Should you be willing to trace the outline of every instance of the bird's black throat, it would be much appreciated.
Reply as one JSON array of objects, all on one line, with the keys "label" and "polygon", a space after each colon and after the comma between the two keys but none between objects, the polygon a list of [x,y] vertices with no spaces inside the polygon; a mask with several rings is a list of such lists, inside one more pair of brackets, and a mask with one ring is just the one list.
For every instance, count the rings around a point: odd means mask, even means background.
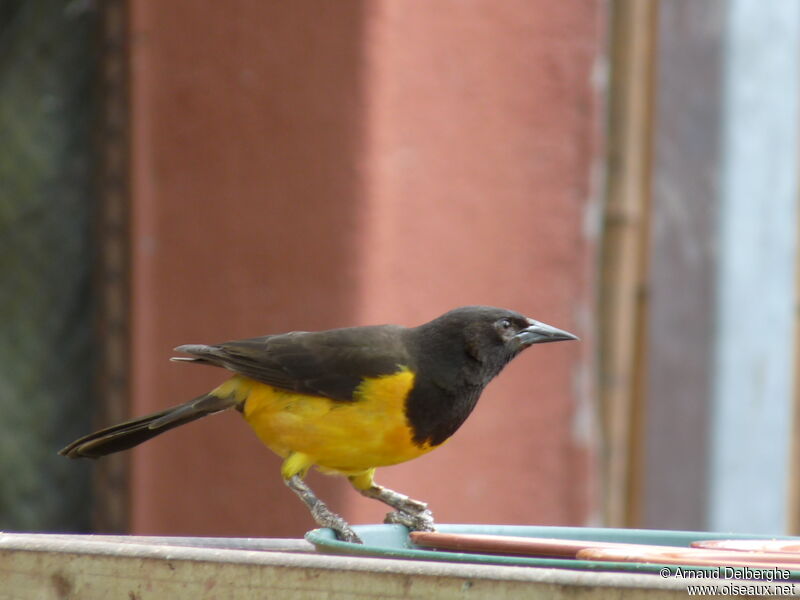
[{"label": "bird's black throat", "polygon": [[464,422],[475,407],[484,387],[469,386],[455,389],[444,389],[430,379],[418,378],[413,389],[406,400],[406,416],[413,433],[413,441],[420,446],[424,445],[437,446],[447,440]]},{"label": "bird's black throat", "polygon": [[476,341],[462,322],[441,318],[407,332],[406,343],[417,364],[412,367],[416,374],[414,387],[406,399],[406,416],[416,444],[438,446],[450,437],[461,426],[471,413],[485,387],[502,369],[513,356],[507,349],[487,336],[478,334]]}]

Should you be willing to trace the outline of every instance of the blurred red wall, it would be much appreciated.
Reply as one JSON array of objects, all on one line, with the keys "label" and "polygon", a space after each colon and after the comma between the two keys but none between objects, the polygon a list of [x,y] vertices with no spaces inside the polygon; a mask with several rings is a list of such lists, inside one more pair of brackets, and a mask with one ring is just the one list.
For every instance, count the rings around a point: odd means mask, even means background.
[{"label": "blurred red wall", "polygon": [[[222,380],[222,371],[168,363],[172,346],[304,329],[388,322],[415,325],[458,305],[482,303],[510,307],[583,336],[583,342],[536,346],[520,357],[488,388],[471,419],[446,446],[412,463],[379,470],[378,482],[430,502],[439,522],[585,524],[596,508],[593,427],[589,403],[592,243],[586,230],[600,118],[592,76],[600,57],[604,22],[603,1],[460,0],[210,2],[131,0],[133,246],[132,411],[138,415],[197,396]],[[262,446],[236,413],[218,415],[167,434],[133,451],[131,489],[133,533],[297,537],[314,525],[303,506],[281,483],[278,459]],[[352,492],[345,480],[312,474],[308,481],[331,506],[356,523],[381,521],[385,508]]]}]

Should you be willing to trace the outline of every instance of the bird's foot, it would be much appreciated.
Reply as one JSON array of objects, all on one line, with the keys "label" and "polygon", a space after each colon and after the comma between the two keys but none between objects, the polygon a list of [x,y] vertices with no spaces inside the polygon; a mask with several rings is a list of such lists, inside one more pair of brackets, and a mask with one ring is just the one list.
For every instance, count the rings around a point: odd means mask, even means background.
[{"label": "bird's foot", "polygon": [[383,522],[390,524],[402,524],[412,531],[434,531],[434,522],[433,515],[426,503],[416,500],[405,495],[373,483],[367,487],[363,487],[354,482],[354,484],[361,494],[370,498],[377,499],[395,509],[396,512],[388,513]]},{"label": "bird's foot", "polygon": [[342,527],[336,528],[332,527],[336,534],[337,539],[345,542],[357,544],[363,544],[363,542],[359,536],[346,524]]},{"label": "bird's foot", "polygon": [[336,536],[339,540],[352,543],[362,544],[363,542],[344,519],[339,515],[331,511],[324,504],[320,503],[311,510],[312,516],[318,525],[332,529],[336,534]]},{"label": "bird's foot", "polygon": [[285,480],[286,485],[297,494],[300,499],[305,503],[316,523],[320,526],[332,529],[340,540],[353,543],[363,543],[359,536],[354,532],[346,521],[339,515],[330,510],[325,503],[318,499],[311,489],[302,480],[300,476],[297,475]]},{"label": "bird's foot", "polygon": [[423,531],[430,532],[435,531],[433,513],[424,507],[422,510],[410,512],[404,510],[400,510],[393,512],[387,514],[383,523],[392,524],[399,524],[405,526],[411,531]]}]

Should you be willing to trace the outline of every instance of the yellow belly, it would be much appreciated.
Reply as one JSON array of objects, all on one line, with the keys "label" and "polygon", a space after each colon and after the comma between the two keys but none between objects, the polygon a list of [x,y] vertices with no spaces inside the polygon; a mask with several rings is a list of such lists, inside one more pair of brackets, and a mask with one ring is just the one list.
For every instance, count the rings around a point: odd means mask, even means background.
[{"label": "yellow belly", "polygon": [[405,399],[414,384],[414,374],[404,367],[395,374],[366,379],[357,389],[353,401],[334,401],[327,398],[284,391],[242,376],[235,376],[218,388],[220,393],[233,393],[244,400],[244,417],[264,444],[285,459],[293,455],[303,455],[298,464],[317,465],[321,470],[353,475],[378,467],[400,463],[417,457],[431,450],[432,446],[415,444],[405,413]]}]

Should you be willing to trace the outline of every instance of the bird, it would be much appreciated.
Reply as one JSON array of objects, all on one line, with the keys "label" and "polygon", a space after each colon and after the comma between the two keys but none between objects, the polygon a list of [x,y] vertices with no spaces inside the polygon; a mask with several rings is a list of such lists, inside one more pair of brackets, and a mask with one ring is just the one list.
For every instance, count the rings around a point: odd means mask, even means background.
[{"label": "bird", "polygon": [[433,515],[427,504],[377,484],[374,479],[375,469],[415,459],[444,444],[469,417],[486,385],[515,357],[533,344],[579,339],[573,334],[506,309],[487,306],[465,306],[451,310],[419,326],[379,325],[349,327],[312,332],[297,331],[207,345],[191,344],[178,346],[175,351],[189,356],[172,357],[172,361],[221,367],[233,373],[218,387],[188,402],[102,429],[78,439],[58,452],[68,458],[97,458],[131,448],[176,427],[231,408],[240,412],[262,443],[282,458],[281,474],[285,484],[304,502],[318,526],[332,529],[340,540],[361,544],[361,539],[347,522],[318,498],[303,478],[313,466],[322,473],[345,476],[359,493],[392,507],[384,522],[405,525],[410,531],[434,531]]}]

